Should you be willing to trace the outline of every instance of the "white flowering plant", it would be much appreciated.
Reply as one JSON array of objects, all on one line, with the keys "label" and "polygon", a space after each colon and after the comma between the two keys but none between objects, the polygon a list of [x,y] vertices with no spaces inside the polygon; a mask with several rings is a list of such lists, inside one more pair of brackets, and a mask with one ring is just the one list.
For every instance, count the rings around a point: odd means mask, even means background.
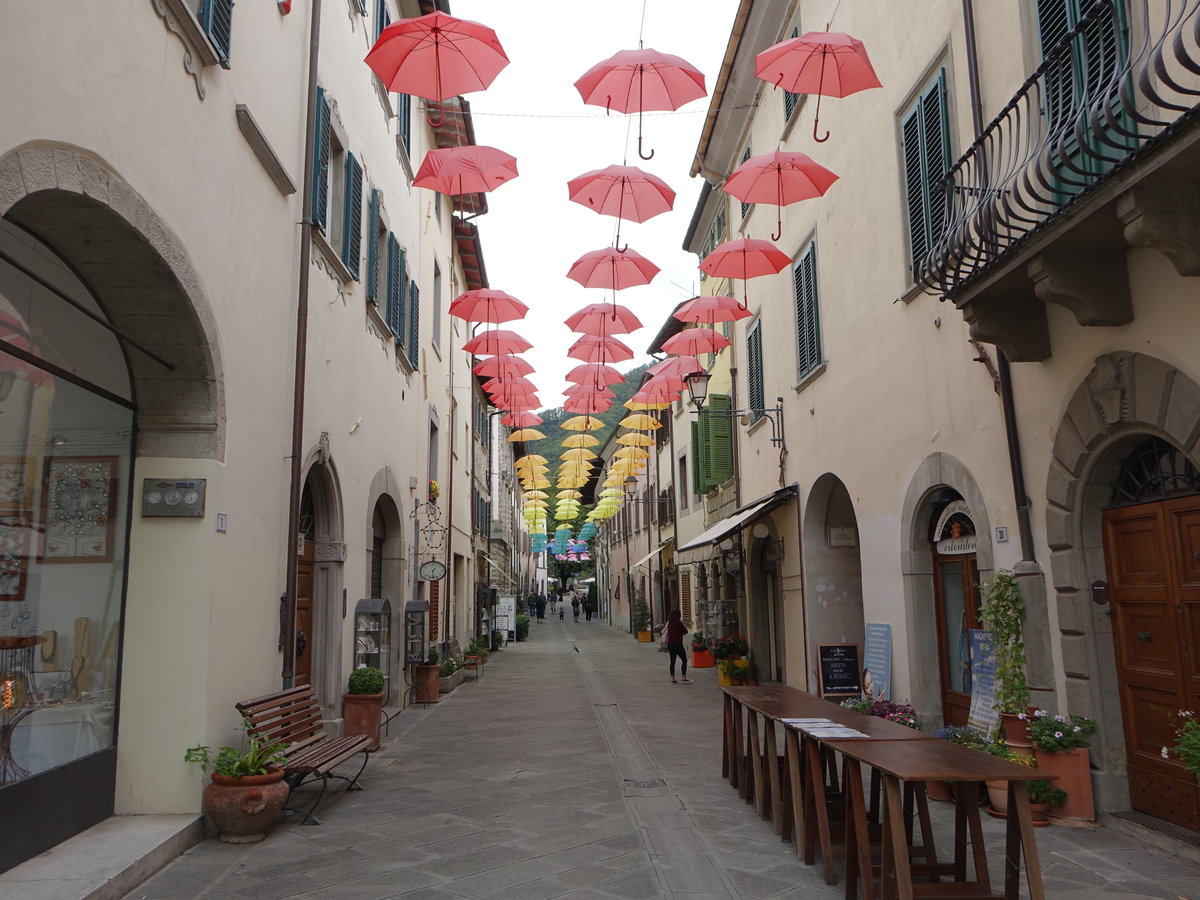
[{"label": "white flowering plant", "polygon": [[1179,710],[1181,722],[1175,733],[1178,741],[1171,747],[1162,747],[1162,758],[1168,758],[1173,754],[1182,761],[1184,766],[1200,781],[1200,720],[1192,710]]},{"label": "white flowering plant", "polygon": [[1035,747],[1044,751],[1065,753],[1087,746],[1096,726],[1095,721],[1084,717],[1052,714],[1046,710],[1038,709],[1031,715],[1023,714],[1019,717],[1027,721],[1030,738]]}]

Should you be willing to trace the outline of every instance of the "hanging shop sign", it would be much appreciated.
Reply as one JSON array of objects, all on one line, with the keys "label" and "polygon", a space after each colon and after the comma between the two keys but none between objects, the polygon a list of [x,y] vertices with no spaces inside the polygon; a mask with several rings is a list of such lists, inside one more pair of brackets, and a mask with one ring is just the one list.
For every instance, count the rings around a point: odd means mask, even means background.
[{"label": "hanging shop sign", "polygon": [[960,500],[949,503],[939,517],[934,533],[937,553],[941,555],[958,555],[975,553],[977,545],[976,529],[969,505],[964,501]]}]

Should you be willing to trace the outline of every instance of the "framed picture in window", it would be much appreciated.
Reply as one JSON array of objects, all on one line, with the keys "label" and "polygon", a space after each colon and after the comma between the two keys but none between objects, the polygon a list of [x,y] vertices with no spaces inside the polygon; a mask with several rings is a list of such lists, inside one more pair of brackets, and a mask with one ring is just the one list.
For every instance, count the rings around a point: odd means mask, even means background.
[{"label": "framed picture in window", "polygon": [[20,457],[0,457],[0,514],[8,515],[23,512],[32,508],[32,487],[33,483],[31,463],[31,459]]},{"label": "framed picture in window", "polygon": [[108,562],[112,560],[115,529],[114,515],[116,495],[118,458],[114,456],[81,456],[77,457],[47,457],[45,463],[42,509],[43,544],[39,560],[44,563],[69,563]]},{"label": "framed picture in window", "polygon": [[24,599],[27,560],[30,549],[32,532],[27,514],[0,515],[0,602],[7,601],[18,602]]}]

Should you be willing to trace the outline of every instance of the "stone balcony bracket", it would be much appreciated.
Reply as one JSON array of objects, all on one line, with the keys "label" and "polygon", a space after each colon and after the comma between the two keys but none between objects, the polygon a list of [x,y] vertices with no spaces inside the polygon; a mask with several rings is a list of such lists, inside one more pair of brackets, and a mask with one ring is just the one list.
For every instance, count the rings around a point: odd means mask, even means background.
[{"label": "stone balcony bracket", "polygon": [[1046,251],[1030,259],[1026,270],[1036,294],[1041,300],[1058,304],[1071,311],[1081,326],[1109,326],[1129,323],[1134,317],[1125,254],[1102,254],[1056,251]]},{"label": "stone balcony bracket", "polygon": [[1124,226],[1124,236],[1131,247],[1156,249],[1169,259],[1181,277],[1200,275],[1200,189],[1195,187],[1163,186],[1135,187],[1119,198],[1116,204],[1116,212]]}]

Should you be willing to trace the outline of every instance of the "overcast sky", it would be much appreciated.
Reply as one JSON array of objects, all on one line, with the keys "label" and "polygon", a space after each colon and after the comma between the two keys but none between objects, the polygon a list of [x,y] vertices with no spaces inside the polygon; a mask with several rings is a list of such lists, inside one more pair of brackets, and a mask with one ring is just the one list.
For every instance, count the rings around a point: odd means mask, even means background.
[{"label": "overcast sky", "polygon": [[616,292],[617,302],[633,310],[645,327],[622,338],[639,356],[617,366],[623,372],[647,360],[644,350],[677,303],[699,293],[697,258],[681,249],[702,181],[688,177],[709,99],[694,100],[677,112],[644,115],[644,147],[656,154],[649,162],[637,158],[636,115],[606,114],[602,108],[584,105],[573,84],[591,66],[621,50],[637,49],[640,32],[646,48],[681,56],[705,73],[710,94],[727,42],[738,0],[606,0],[599,2],[564,0],[538,6],[515,0],[452,0],[452,14],[493,27],[511,62],[487,91],[470,94],[477,144],[495,146],[517,157],[520,176],[488,195],[489,213],[477,219],[490,286],[518,297],[531,308],[525,320],[504,324],[536,345],[523,356],[537,369],[532,378],[546,407],[561,406],[565,372],[578,363],[564,355],[576,337],[562,322],[573,312],[612,293],[582,287],[565,276],[573,261],[586,252],[612,245],[616,221],[568,200],[566,182],[585,172],[615,164],[636,165],[664,179],[677,193],[673,210],[641,224],[623,222],[621,240],[663,269],[650,285]]}]

